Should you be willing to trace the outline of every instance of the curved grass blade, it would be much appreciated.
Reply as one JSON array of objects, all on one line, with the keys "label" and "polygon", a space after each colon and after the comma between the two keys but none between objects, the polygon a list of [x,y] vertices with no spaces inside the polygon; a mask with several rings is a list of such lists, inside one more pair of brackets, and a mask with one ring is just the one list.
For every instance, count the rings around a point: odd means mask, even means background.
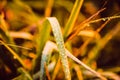
[{"label": "curved grass blade", "polygon": [[[47,18],[43,23],[41,31],[39,34],[41,34],[39,36],[38,43],[38,47],[37,56],[34,63],[33,64],[34,69],[38,68],[39,65],[38,64],[40,60],[41,54],[43,50],[45,44],[49,37],[50,33],[50,29],[52,26],[53,33],[55,37],[56,42],[59,50],[61,62],[62,62],[63,69],[65,73],[65,77],[67,80],[71,80],[70,72],[69,69],[68,64],[67,57],[65,53],[64,40],[63,42],[62,34],[60,30],[60,26],[56,18],[52,17],[53,18]],[[46,55],[42,55],[42,61],[44,61],[40,64],[42,64],[41,68],[43,68],[40,70],[43,70],[42,73],[41,71],[42,75],[44,72],[43,72],[44,71],[44,67],[45,66],[43,66],[45,61],[46,61],[47,56]],[[43,33],[46,32],[48,33]]]},{"label": "curved grass blade", "polygon": [[60,28],[60,26],[56,18],[52,17],[53,18],[47,18],[49,21],[51,25],[54,36],[56,41],[59,52],[60,57],[62,64],[65,75],[66,80],[71,80],[71,76],[70,73],[69,68],[68,64],[69,66],[66,53],[63,39],[62,34]]},{"label": "curved grass blade", "polygon": [[[98,77],[103,80],[106,80],[104,77],[97,72],[92,69],[81,61],[74,56],[66,49],[65,48],[66,55],[77,63],[79,64],[92,73]],[[50,44],[55,47],[53,48],[56,50],[58,50],[58,49],[55,43],[54,43],[50,41],[49,40],[49,44]]]},{"label": "curved grass blade", "polygon": [[[41,57],[44,46],[47,40],[49,39],[51,27],[50,26],[48,20],[44,20],[42,24],[43,25],[39,25],[38,23],[38,31],[39,29],[37,40],[36,38],[37,46],[37,52],[35,60],[34,58],[33,61],[33,73],[37,71],[39,70],[37,70],[40,64]],[[46,33],[45,34],[45,32],[46,32]]]},{"label": "curved grass blade", "polygon": [[52,44],[48,41],[45,46],[42,53],[41,63],[40,68],[40,80],[43,80],[45,77],[46,76],[45,72],[45,68],[44,64],[48,65],[51,55],[52,51],[56,48],[52,45],[54,44]]}]

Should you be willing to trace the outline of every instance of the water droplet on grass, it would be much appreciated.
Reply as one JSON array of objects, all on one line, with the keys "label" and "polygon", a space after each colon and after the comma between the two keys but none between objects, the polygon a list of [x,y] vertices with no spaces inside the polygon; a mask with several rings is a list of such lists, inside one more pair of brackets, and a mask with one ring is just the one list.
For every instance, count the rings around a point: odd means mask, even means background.
[{"label": "water droplet on grass", "polygon": [[105,21],[108,20],[104,18],[101,20]]}]

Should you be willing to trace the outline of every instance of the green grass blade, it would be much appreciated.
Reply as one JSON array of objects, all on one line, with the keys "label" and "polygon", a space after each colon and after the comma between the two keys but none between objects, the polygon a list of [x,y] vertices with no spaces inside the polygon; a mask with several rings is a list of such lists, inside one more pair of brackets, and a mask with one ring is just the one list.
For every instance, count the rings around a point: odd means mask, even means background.
[{"label": "green grass blade", "polygon": [[56,18],[52,17],[53,18],[47,18],[49,21],[51,25],[54,36],[56,41],[59,52],[60,57],[62,64],[65,75],[66,80],[71,80],[71,77],[68,64],[67,55],[65,54],[66,52],[65,53],[65,48],[63,39],[62,34],[60,28],[60,26]]},{"label": "green grass blade", "polygon": [[48,65],[49,61],[51,57],[52,52],[54,49],[53,43],[52,45],[49,41],[48,41],[45,46],[42,52],[42,55],[40,69],[40,80],[43,80],[45,75],[45,69],[43,68],[45,68],[44,64]]},{"label": "green grass blade", "polygon": [[[55,37],[56,42],[59,50],[61,60],[64,72],[65,72],[65,77],[67,80],[71,80],[70,72],[69,69],[68,64],[67,57],[65,53],[64,41],[63,40],[62,34],[60,28],[60,26],[56,18],[52,17],[54,18],[48,18],[44,21],[42,25],[42,29],[39,31],[42,31],[38,34],[40,34],[38,40],[37,44],[38,42],[38,47],[37,56],[33,64],[34,69],[38,67],[39,66],[38,63],[40,60],[41,55],[45,44],[49,37],[50,32],[50,28],[52,27],[53,33]],[[46,32],[48,33],[45,33]]]},{"label": "green grass blade", "polygon": [[67,23],[65,26],[64,33],[64,38],[65,38],[71,33],[76,20],[78,16],[80,10],[82,6],[84,0],[76,0],[71,13]]},{"label": "green grass blade", "polygon": [[39,34],[38,32],[37,43],[37,52],[36,57],[33,61],[33,72],[36,72],[40,64],[41,54],[42,56],[42,51],[47,40],[49,39],[51,27],[50,26],[48,23],[49,23],[48,20],[45,20],[41,26],[38,24]]}]

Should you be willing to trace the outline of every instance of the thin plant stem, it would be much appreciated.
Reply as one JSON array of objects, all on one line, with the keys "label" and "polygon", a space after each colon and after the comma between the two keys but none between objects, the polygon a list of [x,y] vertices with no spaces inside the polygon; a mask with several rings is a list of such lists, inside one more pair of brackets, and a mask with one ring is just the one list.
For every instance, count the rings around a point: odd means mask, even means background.
[{"label": "thin plant stem", "polygon": [[76,27],[70,35],[67,40],[70,40],[77,35],[79,34],[77,33],[81,32],[79,31],[85,28],[86,26],[90,21],[91,20],[96,17],[99,13],[105,10],[105,8],[102,9],[98,11],[93,15],[81,23],[77,26]]},{"label": "thin plant stem", "polygon": [[7,45],[2,41],[0,39],[0,43],[1,43],[10,51],[14,58],[16,58],[21,64],[25,69],[26,67],[26,66],[22,59],[16,54],[18,53],[16,53]]},{"label": "thin plant stem", "polygon": [[108,17],[102,18],[88,22],[88,24],[95,23],[101,21],[106,21],[112,19],[120,18],[120,16],[110,16],[112,17]]}]

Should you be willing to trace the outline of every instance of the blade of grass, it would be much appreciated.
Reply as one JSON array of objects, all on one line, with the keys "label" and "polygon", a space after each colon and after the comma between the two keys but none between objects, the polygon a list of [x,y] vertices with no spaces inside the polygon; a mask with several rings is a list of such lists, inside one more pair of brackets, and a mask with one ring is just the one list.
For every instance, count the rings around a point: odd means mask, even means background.
[{"label": "blade of grass", "polygon": [[[19,48],[28,50],[32,50],[29,48],[25,47],[16,45],[10,44],[6,44],[6,45]],[[0,43],[0,45],[4,45],[2,44]]]},{"label": "blade of grass", "polygon": [[67,54],[66,56],[65,52],[66,54],[65,49],[63,38],[62,35],[60,28],[60,26],[56,18],[52,17],[54,18],[47,18],[49,21],[51,25],[54,36],[56,41],[59,52],[60,57],[62,64],[65,75],[66,80],[71,80],[71,74],[70,76],[69,66],[67,58]]},{"label": "blade of grass", "polygon": [[71,13],[67,23],[65,26],[64,33],[64,38],[68,38],[66,37],[71,33],[76,20],[78,16],[80,10],[82,6],[84,0],[76,0]]},{"label": "blade of grass", "polygon": [[4,19],[4,14],[3,11],[0,15],[0,27],[3,31],[8,32],[8,29],[6,28],[8,28],[6,23]]},{"label": "blade of grass", "polygon": [[55,46],[49,41],[47,41],[44,48],[42,52],[42,56],[41,60],[40,71],[38,73],[34,74],[33,78],[35,79],[38,78],[38,77],[40,73],[40,79],[42,80],[45,75],[45,71],[44,66],[45,68],[44,64],[45,62],[47,66],[51,57],[52,51],[55,49],[57,49],[57,46]]},{"label": "blade of grass", "polygon": [[[61,6],[59,7],[64,7],[70,14],[72,10],[72,9],[74,5],[75,4],[68,0],[62,0],[62,2],[61,4],[61,0],[55,0],[54,3],[54,8],[58,7],[59,4]],[[81,22],[82,21],[86,19],[86,18],[80,11],[78,17],[80,19],[77,19]],[[65,5],[68,4],[70,5]]]},{"label": "blade of grass", "polygon": [[53,51],[55,47],[48,41],[47,43],[46,41],[46,44],[42,52],[42,55],[40,69],[40,80],[43,80],[44,79],[46,75],[45,72],[45,68],[44,64],[46,63],[46,67],[47,66],[51,57],[52,51]]},{"label": "blade of grass", "polygon": [[[37,58],[33,59],[33,73],[37,71],[39,70],[37,70],[40,64],[40,61],[43,49],[46,42],[49,38],[50,34],[51,27],[50,26],[48,20],[44,20],[42,24],[40,24],[42,25],[38,24],[38,32],[39,30],[38,35],[36,39],[38,40],[36,40],[37,46],[37,52],[36,57]],[[45,32],[46,32],[46,33],[45,34]]]},{"label": "blade of grass", "polygon": [[10,34],[11,37],[16,38],[20,38],[29,40],[33,40],[33,37],[30,33],[26,32],[19,32],[11,31]]},{"label": "blade of grass", "polygon": [[80,67],[76,64],[75,63],[74,70],[75,70],[77,74],[78,80],[83,80],[82,71],[81,73]]},{"label": "blade of grass", "polygon": [[[73,60],[79,64],[92,73],[103,80],[107,80],[97,72],[92,69],[81,61],[74,56],[66,49],[65,48],[66,55]],[[54,43],[50,41],[49,40],[49,44],[50,44],[55,47],[53,48],[56,50],[58,50],[58,49],[55,43]]]},{"label": "blade of grass", "polygon": [[50,17],[51,15],[52,8],[54,1],[55,0],[48,0],[48,1],[45,11],[45,17]]},{"label": "blade of grass", "polygon": [[[44,21],[43,25],[42,29],[43,28],[41,31],[40,36],[39,34],[40,38],[38,40],[40,41],[38,42],[39,44],[37,57],[35,61],[35,65],[33,66],[38,66],[38,62],[40,61],[40,57],[44,46],[49,37],[50,31],[50,27],[52,27],[53,33],[55,37],[56,42],[59,50],[61,62],[62,62],[63,69],[65,74],[65,78],[68,80],[72,80],[71,79],[70,73],[68,65],[67,57],[65,53],[64,40],[63,42],[62,34],[60,30],[60,26],[56,18],[52,17],[53,18],[48,18]],[[47,32],[45,35],[44,32]],[[35,70],[35,67],[34,68]]]},{"label": "blade of grass", "polygon": [[67,56],[76,62],[81,65],[86,69],[97,76],[98,77],[103,80],[106,80],[106,78],[99,74],[99,73],[92,69],[88,66],[86,65],[74,56],[67,50],[66,51]]}]

